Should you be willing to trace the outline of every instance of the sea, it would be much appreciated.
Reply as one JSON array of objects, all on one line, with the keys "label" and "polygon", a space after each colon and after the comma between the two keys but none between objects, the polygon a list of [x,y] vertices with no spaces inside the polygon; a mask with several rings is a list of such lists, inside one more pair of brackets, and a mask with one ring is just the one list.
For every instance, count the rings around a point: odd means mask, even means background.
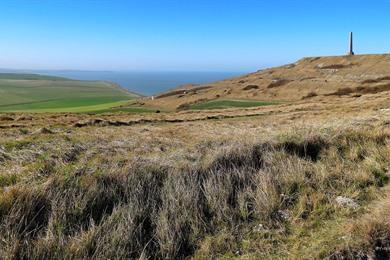
[{"label": "sea", "polygon": [[46,75],[59,76],[79,80],[101,80],[110,81],[120,85],[121,87],[133,92],[147,96],[155,95],[180,86],[190,84],[205,84],[241,75],[248,72],[195,72],[171,71],[155,72],[123,71],[119,72],[115,71],[74,71],[70,70],[62,71],[45,70],[37,71],[32,71],[32,73],[37,73]]}]

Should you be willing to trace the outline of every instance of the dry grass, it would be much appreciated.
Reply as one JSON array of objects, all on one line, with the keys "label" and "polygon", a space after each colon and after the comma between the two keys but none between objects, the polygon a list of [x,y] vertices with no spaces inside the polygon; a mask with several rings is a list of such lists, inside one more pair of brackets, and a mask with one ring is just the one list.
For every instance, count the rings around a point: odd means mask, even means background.
[{"label": "dry grass", "polygon": [[[319,257],[366,253],[380,241],[387,247],[389,232],[386,222],[377,217],[371,222],[363,215],[355,232],[363,243],[344,249],[336,242],[323,245],[320,250],[313,250],[316,241],[301,232],[324,232],[317,226],[336,220],[343,222],[365,213],[363,206],[372,203],[389,180],[390,137],[388,131],[380,127],[356,128],[350,127],[341,131],[327,128],[315,133],[310,129],[278,134],[268,139],[257,138],[254,131],[253,137],[245,141],[238,136],[233,140],[215,138],[213,125],[208,131],[214,138],[200,142],[195,138],[183,147],[177,130],[167,129],[177,136],[172,140],[164,140],[168,133],[135,143],[131,136],[126,135],[117,140],[112,128],[93,128],[69,134],[41,134],[18,141],[4,143],[4,150],[18,160],[22,160],[25,170],[20,172],[20,179],[10,182],[4,180],[4,189],[0,196],[0,256],[5,259],[18,258],[40,259],[55,258],[165,258],[172,259],[192,256],[196,258],[231,257],[283,257],[292,256]],[[340,207],[334,200],[338,195],[352,198],[361,205],[358,210]],[[346,235],[342,229],[334,230],[330,226],[322,239],[330,239],[330,234]],[[307,243],[305,248],[296,248],[298,241]],[[250,137],[244,131],[241,137]],[[13,163],[10,158],[5,163]]]},{"label": "dry grass", "polygon": [[356,258],[379,259],[390,259],[390,198],[387,192],[385,195],[367,209],[367,213],[359,217],[352,222],[346,225],[345,230],[347,235],[344,240],[344,241],[330,257],[334,259]]}]

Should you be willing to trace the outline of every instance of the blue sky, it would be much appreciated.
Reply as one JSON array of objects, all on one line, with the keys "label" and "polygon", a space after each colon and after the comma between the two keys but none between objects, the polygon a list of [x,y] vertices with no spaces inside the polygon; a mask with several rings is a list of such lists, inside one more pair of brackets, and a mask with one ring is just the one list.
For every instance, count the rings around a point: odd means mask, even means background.
[{"label": "blue sky", "polygon": [[304,56],[339,55],[346,53],[348,32],[352,30],[355,34],[355,53],[390,53],[390,1],[380,0],[365,1],[277,0],[271,1],[253,0],[103,0],[0,0],[0,68],[29,69],[139,70],[238,71],[249,71],[294,61]]}]

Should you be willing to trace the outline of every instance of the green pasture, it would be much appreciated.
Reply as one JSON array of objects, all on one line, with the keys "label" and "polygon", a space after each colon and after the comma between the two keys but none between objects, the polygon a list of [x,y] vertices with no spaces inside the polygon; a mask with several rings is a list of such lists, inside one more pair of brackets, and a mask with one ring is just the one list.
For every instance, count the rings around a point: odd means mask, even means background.
[{"label": "green pasture", "polygon": [[129,92],[109,82],[99,81],[86,81],[72,80],[56,77],[28,74],[0,74],[0,112],[89,112],[105,110],[117,106],[121,105],[137,97],[137,95]]}]

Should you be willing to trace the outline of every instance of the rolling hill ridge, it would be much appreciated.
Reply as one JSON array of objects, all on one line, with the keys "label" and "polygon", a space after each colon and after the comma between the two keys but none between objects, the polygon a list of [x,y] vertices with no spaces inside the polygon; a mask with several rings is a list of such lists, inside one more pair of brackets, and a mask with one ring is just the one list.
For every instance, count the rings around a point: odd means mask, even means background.
[{"label": "rolling hill ridge", "polygon": [[378,55],[365,55],[304,58],[294,63],[283,66],[261,70],[253,73],[209,84],[195,86],[191,85],[158,95],[154,100],[147,101],[145,105],[151,105],[174,109],[181,109],[196,104],[217,100],[247,100],[270,101],[296,102],[308,99],[321,100],[339,96],[349,96],[354,99],[363,95],[376,93],[390,90],[390,54],[380,54]]}]

